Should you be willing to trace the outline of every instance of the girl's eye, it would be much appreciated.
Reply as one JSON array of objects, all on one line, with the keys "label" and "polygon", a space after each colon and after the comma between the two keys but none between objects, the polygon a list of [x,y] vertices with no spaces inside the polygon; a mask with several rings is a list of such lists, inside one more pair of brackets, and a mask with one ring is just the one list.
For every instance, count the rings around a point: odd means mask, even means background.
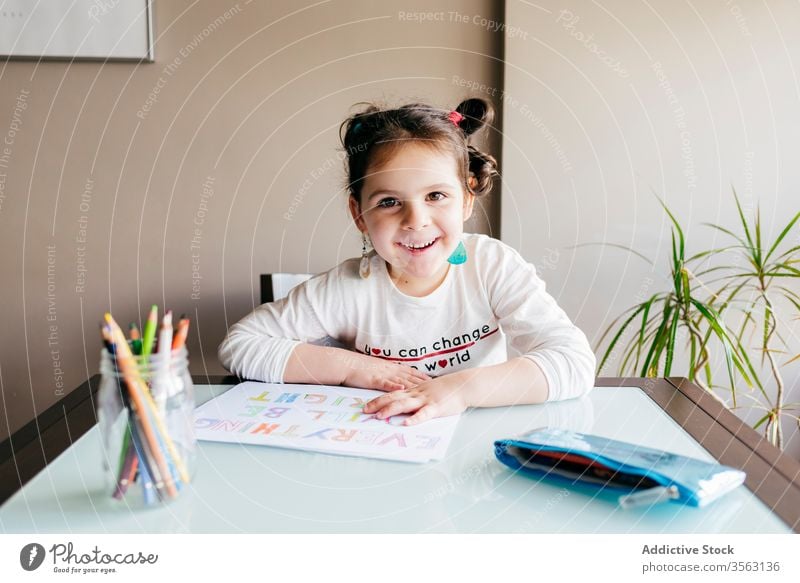
[{"label": "girl's eye", "polygon": [[[376,206],[380,208],[393,208],[399,205],[400,201],[395,198],[384,198],[378,202]],[[447,194],[438,191],[436,192],[429,193],[429,197],[435,202],[441,201],[447,198]]]}]

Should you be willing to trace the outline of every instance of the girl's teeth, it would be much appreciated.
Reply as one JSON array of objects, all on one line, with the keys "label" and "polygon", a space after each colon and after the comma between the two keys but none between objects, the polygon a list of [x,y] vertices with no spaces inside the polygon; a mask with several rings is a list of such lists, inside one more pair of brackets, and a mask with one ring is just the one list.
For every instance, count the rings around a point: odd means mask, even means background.
[{"label": "girl's teeth", "polygon": [[425,248],[429,246],[434,242],[435,242],[435,239],[434,239],[425,244],[417,246],[409,245],[403,245],[410,249],[420,249]]}]

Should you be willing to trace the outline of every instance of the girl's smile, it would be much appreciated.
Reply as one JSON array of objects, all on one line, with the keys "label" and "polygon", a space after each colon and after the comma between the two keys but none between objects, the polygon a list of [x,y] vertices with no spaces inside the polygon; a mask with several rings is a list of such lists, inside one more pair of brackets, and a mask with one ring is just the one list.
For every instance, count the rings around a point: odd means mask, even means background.
[{"label": "girl's smile", "polygon": [[461,184],[455,158],[451,153],[417,142],[394,147],[380,166],[369,168],[363,183],[360,205],[350,197],[350,210],[360,230],[368,234],[377,253],[386,261],[389,273],[398,288],[409,295],[420,296],[428,295],[440,285],[448,272],[449,264],[447,260],[459,244],[463,231],[463,224],[471,215],[474,196],[468,192],[465,201],[465,189]]}]

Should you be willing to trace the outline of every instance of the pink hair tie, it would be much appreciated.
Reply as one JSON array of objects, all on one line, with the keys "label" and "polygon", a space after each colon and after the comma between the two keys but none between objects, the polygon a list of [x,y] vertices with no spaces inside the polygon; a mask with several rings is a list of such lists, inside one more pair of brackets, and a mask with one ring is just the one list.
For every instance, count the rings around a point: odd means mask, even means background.
[{"label": "pink hair tie", "polygon": [[448,118],[453,122],[453,124],[460,128],[460,122],[464,119],[463,115],[456,111],[452,111],[448,114]]}]

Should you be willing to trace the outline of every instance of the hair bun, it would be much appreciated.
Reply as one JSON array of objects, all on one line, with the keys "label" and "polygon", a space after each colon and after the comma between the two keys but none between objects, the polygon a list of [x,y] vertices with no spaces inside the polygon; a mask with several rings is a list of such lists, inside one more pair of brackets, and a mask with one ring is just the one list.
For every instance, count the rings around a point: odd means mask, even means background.
[{"label": "hair bun", "polygon": [[492,123],[494,116],[494,110],[492,106],[488,101],[478,98],[470,98],[461,102],[455,110],[464,117],[458,125],[468,137],[484,127]]},{"label": "hair bun", "polygon": [[340,140],[348,152],[355,148],[363,147],[363,139],[369,134],[368,129],[374,115],[380,111],[378,107],[370,103],[361,102],[354,105],[365,105],[366,107],[362,111],[351,116],[342,123],[339,129]]}]

